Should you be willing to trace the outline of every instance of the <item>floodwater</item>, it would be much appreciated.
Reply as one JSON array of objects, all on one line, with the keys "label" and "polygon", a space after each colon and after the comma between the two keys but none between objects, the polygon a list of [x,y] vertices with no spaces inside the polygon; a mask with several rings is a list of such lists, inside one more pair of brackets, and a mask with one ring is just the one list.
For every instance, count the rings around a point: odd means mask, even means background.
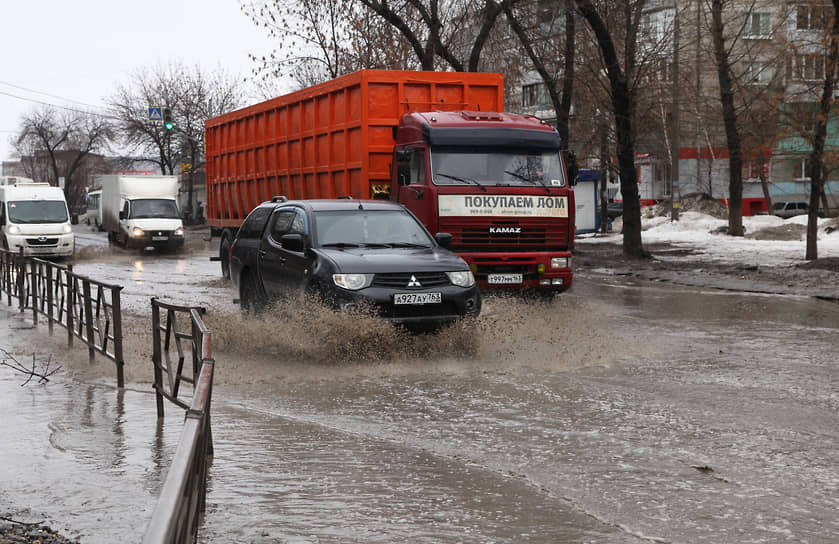
[{"label": "floodwater", "polygon": [[[547,304],[513,298],[488,298],[481,319],[434,335],[411,336],[364,316],[347,317],[295,307],[281,309],[276,319],[253,320],[219,308],[207,313],[217,365],[212,407],[215,453],[209,473],[207,508],[199,534],[199,542],[296,543],[357,542],[571,543],[712,542],[833,542],[839,531],[839,466],[834,459],[839,442],[839,376],[837,365],[839,306],[805,298],[735,294],[580,275],[572,291]],[[116,391],[109,360],[88,364],[86,349],[67,350],[60,333],[47,340],[44,324],[35,332],[13,316],[5,348],[31,364],[31,358],[65,366],[50,383],[21,385],[22,376],[0,366],[0,437],[0,512],[17,518],[44,519],[89,543],[141,538],[177,441],[183,418],[173,406],[158,424],[148,383],[151,375],[149,332],[134,327],[127,356],[128,390]],[[220,281],[215,288],[230,301],[232,288]],[[144,269],[167,266],[158,260]]]}]

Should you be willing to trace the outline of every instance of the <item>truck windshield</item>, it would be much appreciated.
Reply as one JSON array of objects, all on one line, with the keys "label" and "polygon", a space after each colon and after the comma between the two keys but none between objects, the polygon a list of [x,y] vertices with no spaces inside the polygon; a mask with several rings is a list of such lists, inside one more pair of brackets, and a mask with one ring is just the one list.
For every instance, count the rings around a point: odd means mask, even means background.
[{"label": "truck windshield", "polygon": [[64,201],[56,200],[28,200],[24,201],[10,201],[8,204],[8,215],[10,222],[15,223],[35,224],[46,223],[63,223],[68,221],[68,214],[66,205]]},{"label": "truck windshield", "polygon": [[403,247],[430,247],[433,243],[424,228],[407,212],[396,210],[343,210],[339,211],[319,211],[314,214],[314,221],[318,242],[321,247],[363,247],[368,246]]},{"label": "truck windshield", "polygon": [[525,186],[542,185],[552,187],[565,187],[565,178],[557,150],[524,150],[510,149],[440,148],[432,150],[431,155],[432,178],[435,185]]},{"label": "truck windshield", "polygon": [[179,210],[173,200],[163,199],[137,199],[131,201],[130,214],[130,219],[151,218],[171,218],[175,219],[180,218]]}]

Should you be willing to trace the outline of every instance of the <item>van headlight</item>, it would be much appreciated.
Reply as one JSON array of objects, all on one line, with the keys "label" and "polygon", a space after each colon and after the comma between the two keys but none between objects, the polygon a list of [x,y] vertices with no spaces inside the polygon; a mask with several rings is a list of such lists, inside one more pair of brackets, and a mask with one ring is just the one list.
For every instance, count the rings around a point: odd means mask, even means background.
[{"label": "van headlight", "polygon": [[12,235],[20,234],[20,229],[18,226],[14,225],[10,225],[8,228],[8,234],[14,234]]},{"label": "van headlight", "polygon": [[63,227],[63,232],[64,234],[68,234],[72,233],[72,228],[69,224],[65,224]]},{"label": "van headlight", "polygon": [[132,231],[132,237],[136,238],[140,238],[144,236],[145,234],[146,233],[142,229],[138,227],[134,227]]},{"label": "van headlight", "polygon": [[183,227],[179,227],[174,230],[174,236],[184,236],[184,231]]},{"label": "van headlight", "polygon": [[353,291],[362,289],[368,287],[372,282],[373,274],[333,274],[333,281],[337,286]]},{"label": "van headlight", "polygon": [[470,287],[475,284],[475,280],[474,276],[471,271],[467,270],[463,271],[446,272],[447,275],[451,283],[456,286],[463,287]]}]

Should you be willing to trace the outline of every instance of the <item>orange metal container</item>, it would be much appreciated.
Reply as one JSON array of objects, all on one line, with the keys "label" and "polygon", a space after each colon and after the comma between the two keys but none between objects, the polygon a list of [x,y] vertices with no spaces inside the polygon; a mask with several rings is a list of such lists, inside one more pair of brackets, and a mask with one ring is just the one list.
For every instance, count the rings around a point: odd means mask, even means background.
[{"label": "orange metal container", "polygon": [[396,129],[403,114],[410,111],[503,111],[503,78],[502,74],[368,70],[363,70],[208,120],[206,126],[207,218],[212,227],[237,227],[254,207],[276,195],[284,195],[291,199],[351,197],[356,198],[380,198],[390,185],[392,154]]}]

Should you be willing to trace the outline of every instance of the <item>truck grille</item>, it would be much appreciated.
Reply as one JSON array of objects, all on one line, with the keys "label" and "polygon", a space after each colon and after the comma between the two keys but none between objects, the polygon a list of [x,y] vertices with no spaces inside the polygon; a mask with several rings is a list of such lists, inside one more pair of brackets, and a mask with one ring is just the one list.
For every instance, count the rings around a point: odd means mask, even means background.
[{"label": "truck grille", "polygon": [[[447,275],[443,272],[419,272],[417,273],[394,273],[376,274],[372,283],[373,286],[378,287],[396,288],[407,289],[413,288],[420,289],[430,287],[449,285],[450,283]],[[412,277],[420,284],[419,286],[413,285],[409,285],[412,281]]]},{"label": "truck grille", "polygon": [[40,237],[36,238],[27,238],[26,243],[30,246],[56,246],[58,243],[58,238],[52,237]]},{"label": "truck grille", "polygon": [[474,221],[466,222],[440,220],[439,231],[451,233],[453,237],[453,245],[457,250],[474,249],[534,250],[560,249],[567,247],[567,220],[559,225],[555,223],[551,224],[545,221],[489,221],[479,224]]}]

